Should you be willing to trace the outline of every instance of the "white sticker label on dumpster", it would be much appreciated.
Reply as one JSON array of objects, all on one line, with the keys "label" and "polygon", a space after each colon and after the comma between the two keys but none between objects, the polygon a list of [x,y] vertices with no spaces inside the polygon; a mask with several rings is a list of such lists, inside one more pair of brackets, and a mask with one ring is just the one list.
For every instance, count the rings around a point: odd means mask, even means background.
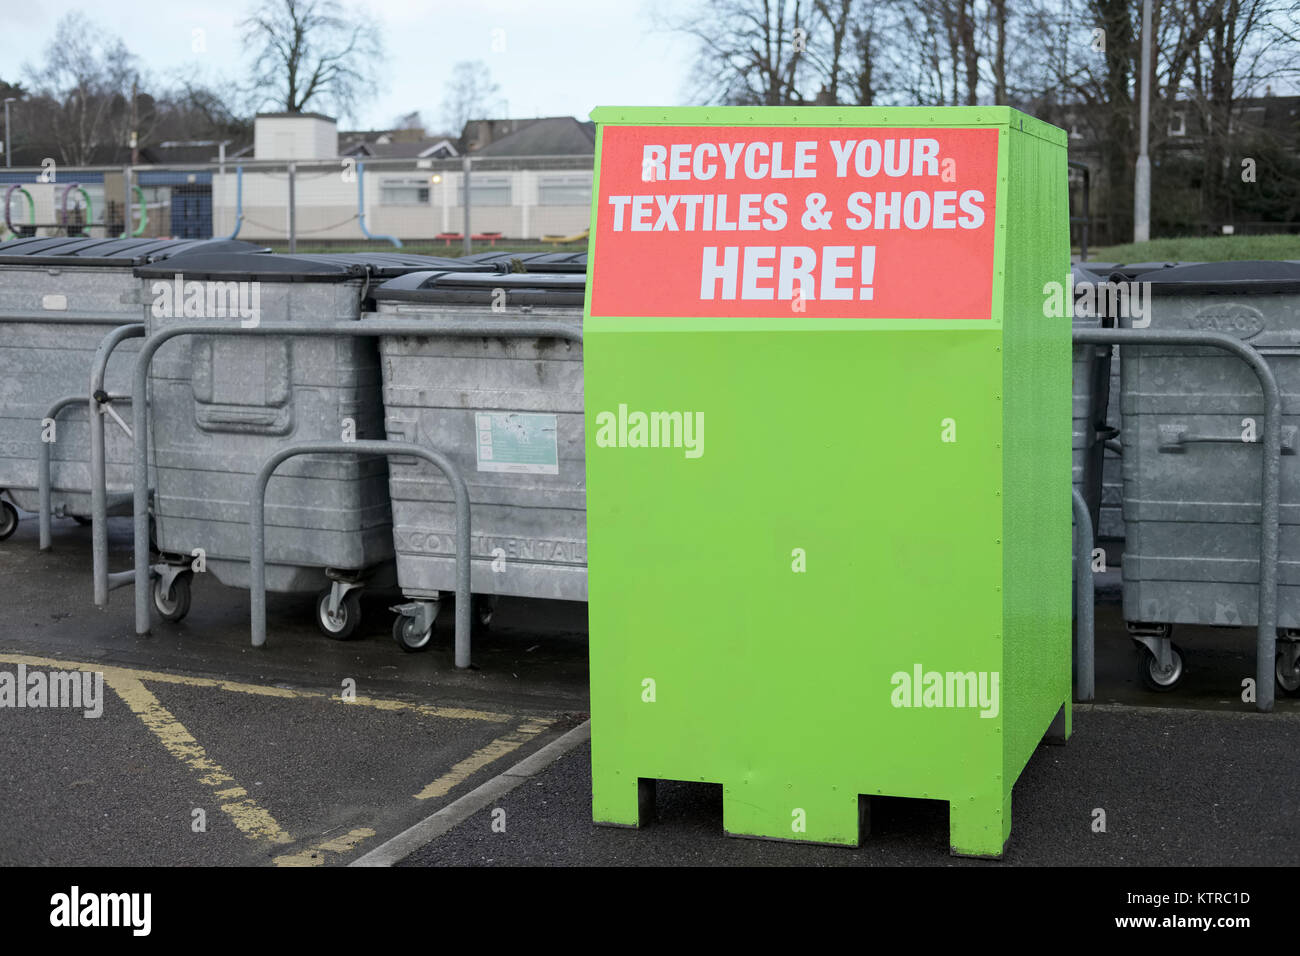
[{"label": "white sticker label on dumpster", "polygon": [[477,446],[477,470],[481,472],[504,472],[546,474],[558,474],[557,416],[553,414],[514,412],[476,412]]}]

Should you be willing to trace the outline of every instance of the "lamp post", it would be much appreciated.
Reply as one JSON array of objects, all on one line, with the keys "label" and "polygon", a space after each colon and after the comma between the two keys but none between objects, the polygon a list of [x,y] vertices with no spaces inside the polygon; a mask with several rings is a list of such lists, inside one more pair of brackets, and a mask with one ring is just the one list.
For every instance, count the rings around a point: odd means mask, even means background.
[{"label": "lamp post", "polygon": [[1151,0],[1143,0],[1141,66],[1142,74],[1140,84],[1139,153],[1135,169],[1134,226],[1134,242],[1144,242],[1150,239],[1150,206],[1151,170],[1148,152],[1149,140],[1150,93],[1151,71]]}]

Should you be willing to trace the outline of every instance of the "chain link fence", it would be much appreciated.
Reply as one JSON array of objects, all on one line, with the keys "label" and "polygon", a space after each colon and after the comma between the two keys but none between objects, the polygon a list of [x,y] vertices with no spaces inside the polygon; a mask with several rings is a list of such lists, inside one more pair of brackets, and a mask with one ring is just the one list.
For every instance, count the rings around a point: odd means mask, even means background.
[{"label": "chain link fence", "polygon": [[193,238],[236,237],[294,251],[357,248],[373,243],[454,254],[498,246],[584,248],[590,218],[593,160],[592,155],[528,157],[460,157],[452,159],[373,159],[350,157],[333,160],[261,161],[233,159],[221,164],[161,166],[14,168],[0,171],[0,239],[21,236],[124,236]]}]

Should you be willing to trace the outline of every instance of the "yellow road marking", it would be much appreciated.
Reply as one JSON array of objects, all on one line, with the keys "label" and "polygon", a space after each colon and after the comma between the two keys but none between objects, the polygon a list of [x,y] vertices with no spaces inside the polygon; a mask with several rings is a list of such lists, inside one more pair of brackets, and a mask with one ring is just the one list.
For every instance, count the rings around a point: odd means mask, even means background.
[{"label": "yellow road marking", "polygon": [[278,824],[268,811],[258,805],[226,771],[208,757],[205,750],[186,729],[132,673],[116,668],[102,668],[105,681],[158,738],[166,750],[199,775],[199,782],[213,789],[221,810],[227,814],[238,829],[251,839],[265,839],[275,843],[289,843],[293,840]]},{"label": "yellow road marking", "polygon": [[445,774],[437,779],[414,796],[422,800],[444,795],[482,768],[524,744],[551,725],[555,720],[540,718],[529,718],[511,733],[493,741],[456,764]]},{"label": "yellow road marking", "polygon": [[[321,699],[369,707],[383,711],[411,711],[425,716],[505,723],[512,719],[510,715],[470,709],[419,704],[399,700],[359,696],[350,701],[325,693],[81,662],[19,654],[0,654],[0,664],[23,664],[34,667],[99,672],[110,687],[158,738],[168,752],[199,774],[199,781],[212,789],[221,808],[250,839],[265,839],[278,844],[294,842],[267,810],[259,806],[226,771],[210,759],[202,746],[144,685],[146,681],[222,690],[283,699]],[[477,771],[523,745],[554,723],[553,719],[529,718],[508,734],[475,751],[417,794],[416,800],[445,795]],[[325,862],[329,855],[348,852],[376,831],[360,828],[302,851],[274,858],[276,866],[317,866]]]},{"label": "yellow road marking", "polygon": [[328,840],[294,854],[288,854],[275,857],[272,861],[275,866],[286,867],[304,867],[319,866],[325,863],[331,854],[335,855],[349,852],[366,839],[375,836],[376,831],[368,828],[357,828],[342,836]]},{"label": "yellow road marking", "polygon": [[[141,681],[169,683],[194,687],[215,688],[239,693],[288,699],[322,699],[386,711],[408,710],[426,716],[448,719],[476,720],[499,723],[511,721],[511,715],[470,709],[420,704],[398,700],[357,696],[355,701],[344,701],[341,696],[309,691],[152,671],[116,667],[112,669]],[[110,670],[102,664],[69,661],[18,654],[0,654],[0,663],[16,664],[21,663],[31,666],[97,672]]]}]

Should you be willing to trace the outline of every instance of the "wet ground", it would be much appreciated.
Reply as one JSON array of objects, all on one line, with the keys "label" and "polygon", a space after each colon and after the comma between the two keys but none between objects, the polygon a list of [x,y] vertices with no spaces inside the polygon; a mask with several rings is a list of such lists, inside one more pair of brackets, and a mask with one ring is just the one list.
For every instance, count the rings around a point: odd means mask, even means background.
[{"label": "wet ground", "polygon": [[[390,637],[392,594],[367,593],[357,639],[331,642],[315,630],[313,595],[269,596],[269,645],[256,651],[248,643],[248,595],[198,574],[191,613],[177,625],[156,621],[150,637],[134,636],[131,590],[114,591],[106,611],[91,605],[89,528],[56,519],[52,552],[38,552],[36,519],[26,516],[14,536],[0,545],[0,670],[88,671],[104,674],[102,717],[87,720],[80,711],[0,709],[0,864],[213,864],[336,865],[348,863],[499,774],[585,719],[587,704],[585,606],[535,601],[502,601],[488,631],[475,636],[475,670],[452,667],[450,613],[441,616],[430,652],[407,655]],[[1096,702],[1075,707],[1075,736],[1065,748],[1040,747],[1016,786],[1008,864],[1285,864],[1300,861],[1300,701],[1280,697],[1274,714],[1262,715],[1242,699],[1242,681],[1254,674],[1253,630],[1182,628],[1174,637],[1187,653],[1185,682],[1171,694],[1153,694],[1139,682],[1137,654],[1123,629],[1116,570],[1099,579]],[[871,833],[858,850],[729,839],[722,834],[720,788],[703,784],[660,783],[657,821],[639,832],[591,825],[589,748],[581,746],[410,857],[405,865],[596,864],[752,864],[863,865],[948,863],[946,805],[930,801],[874,800]],[[129,566],[130,522],[112,519],[113,568]],[[492,809],[504,810],[505,827],[493,827]],[[1106,832],[1095,830],[1096,810],[1105,811]]]}]

